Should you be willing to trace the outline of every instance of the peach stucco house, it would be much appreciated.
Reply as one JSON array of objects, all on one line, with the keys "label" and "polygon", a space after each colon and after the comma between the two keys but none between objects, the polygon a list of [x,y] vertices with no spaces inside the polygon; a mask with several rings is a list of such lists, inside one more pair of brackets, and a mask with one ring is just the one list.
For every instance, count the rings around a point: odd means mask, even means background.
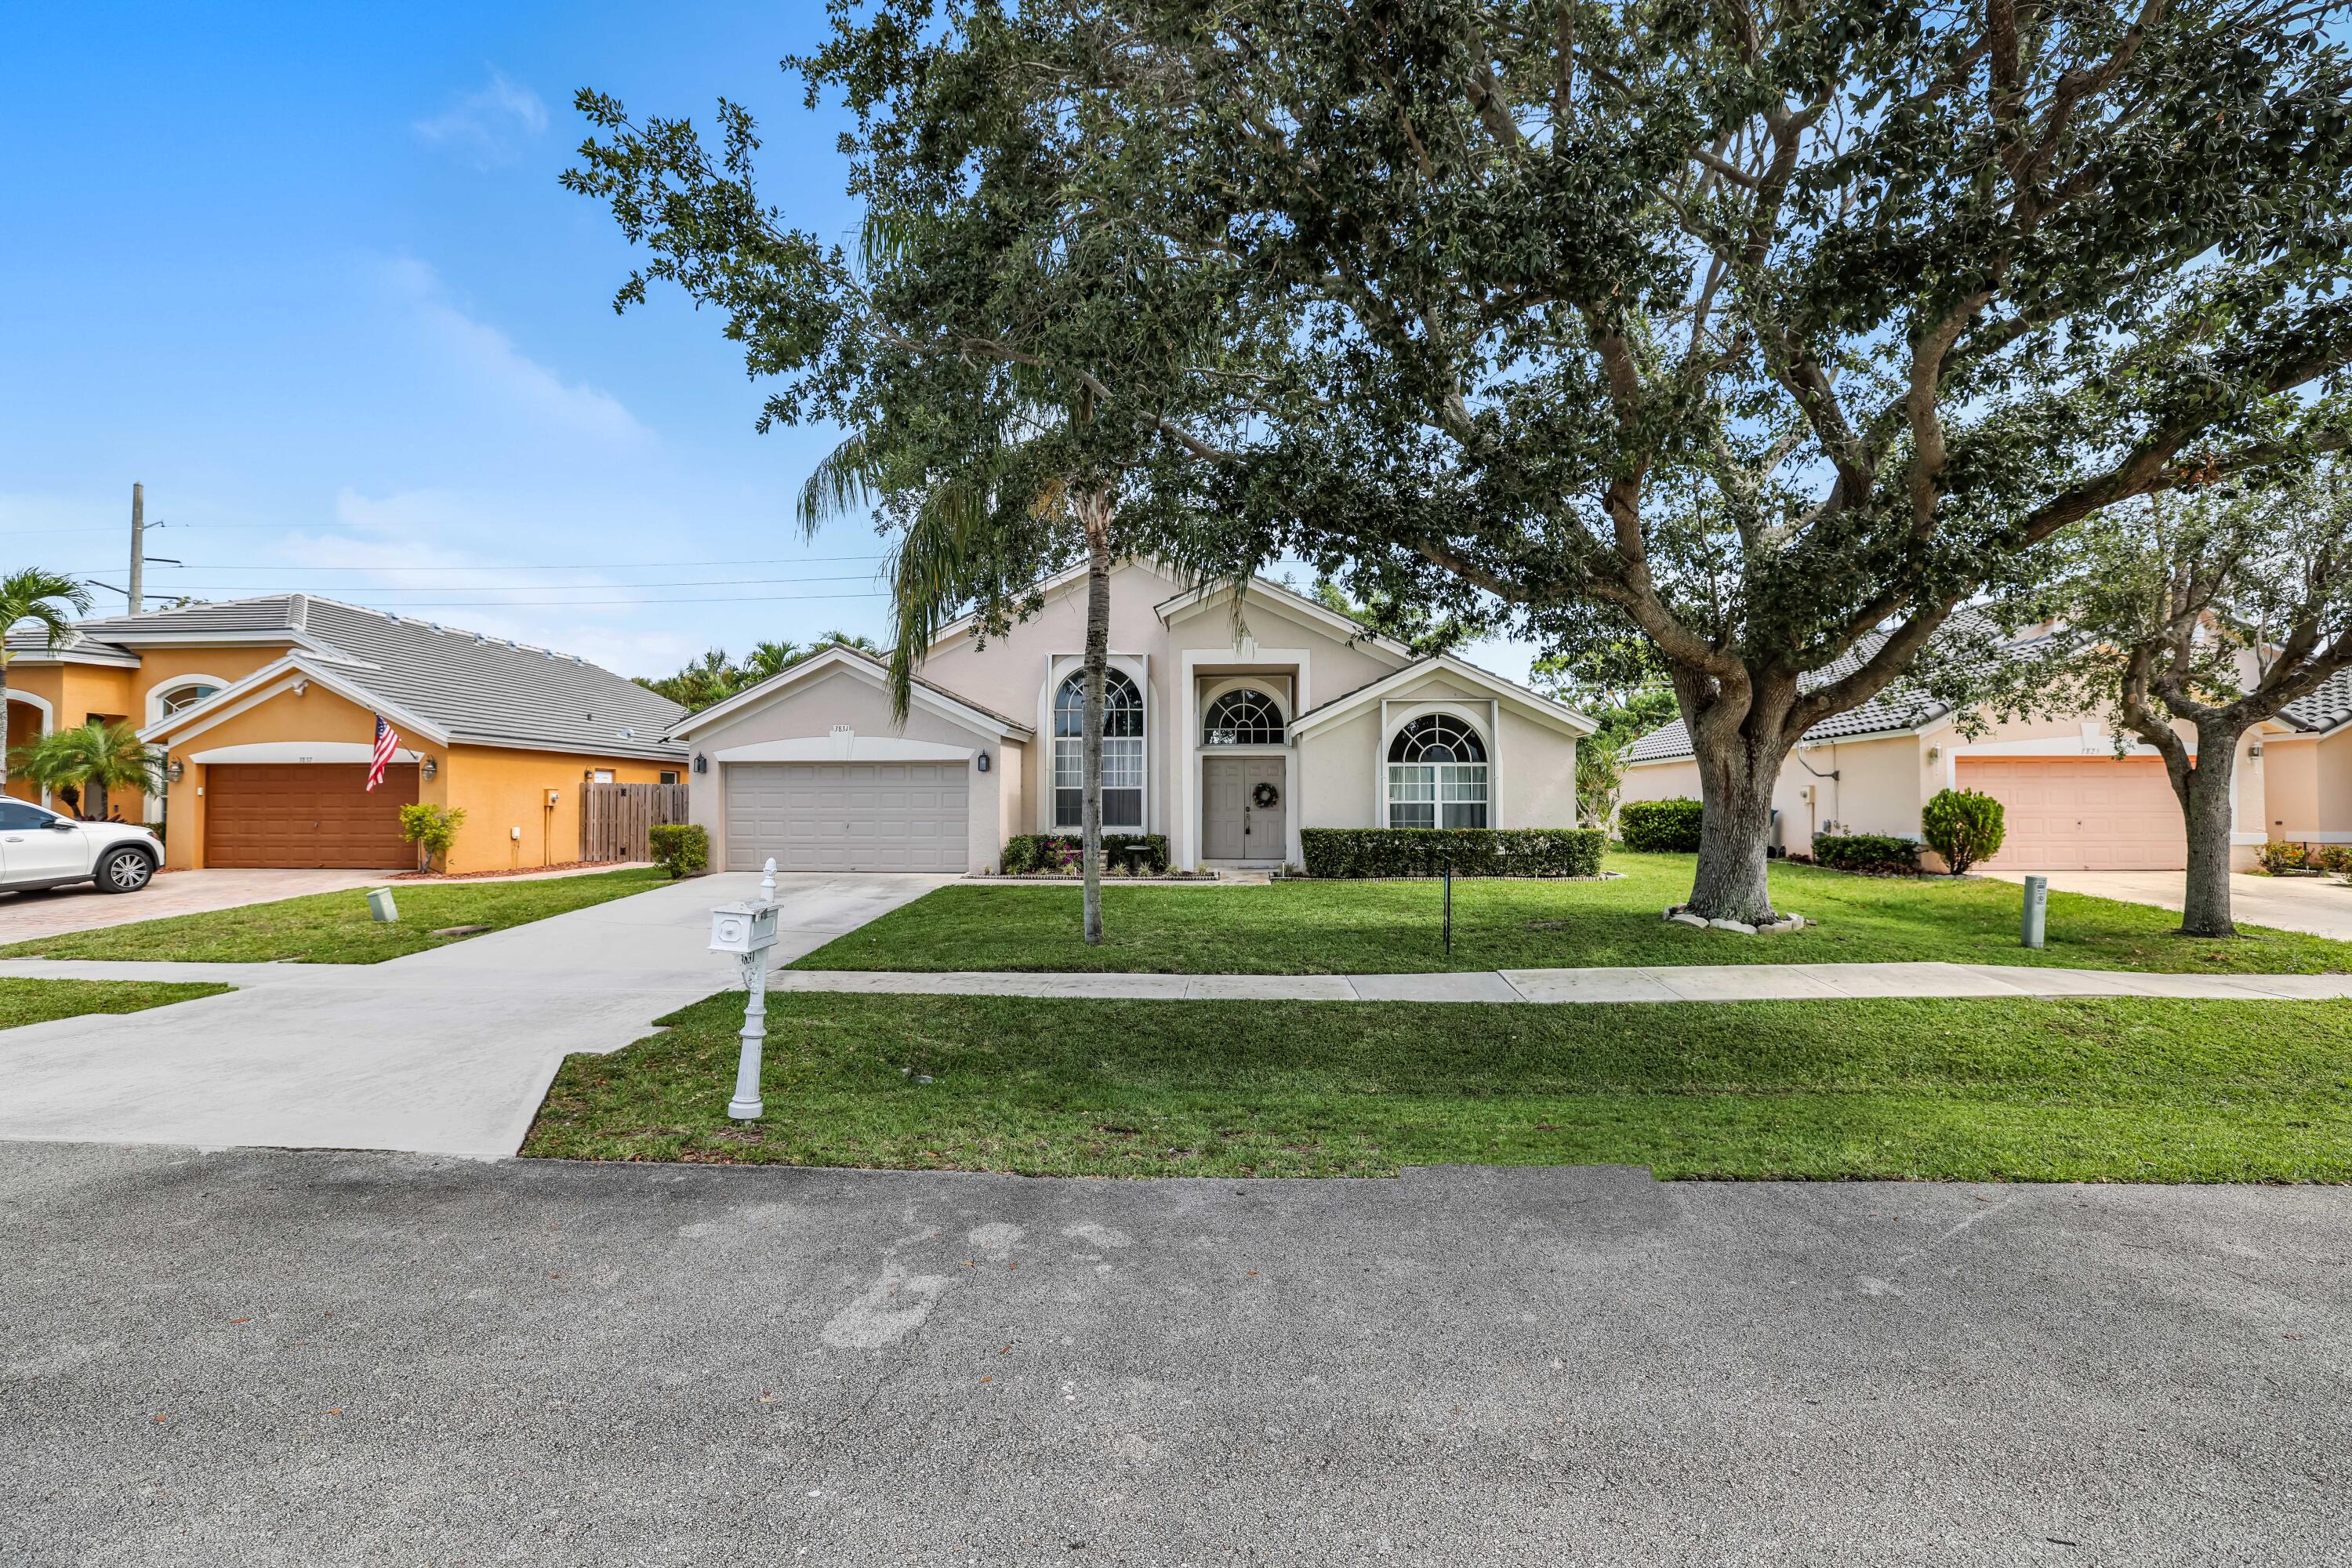
[{"label": "peach stucco house", "polygon": [[[577,658],[440,625],[298,593],[87,620],[54,647],[35,627],[9,633],[8,743],[19,746],[55,728],[96,720],[131,724],[164,760],[168,783],[156,797],[106,803],[124,819],[164,824],[167,866],[405,868],[416,853],[398,837],[398,806],[420,801],[463,808],[468,816],[448,861],[453,871],[509,869],[576,859],[581,784],[678,782],[685,753],[660,737],[683,710],[635,683]],[[373,792],[364,784],[379,714],[398,732],[398,752]],[[8,793],[30,798],[37,794],[17,778]]]},{"label": "peach stucco house", "polygon": [[[1196,590],[1157,564],[1135,561],[1112,574],[1104,820],[1108,830],[1165,834],[1178,866],[1276,866],[1300,861],[1302,826],[1575,826],[1575,743],[1595,727],[1584,715],[1456,658],[1420,658],[1312,600],[1260,579],[1235,606],[1229,590]],[[880,660],[837,647],[668,729],[689,754],[691,816],[710,830],[714,867],[751,869],[771,855],[786,869],[897,869],[984,873],[996,869],[1007,837],[1078,827],[1078,729],[1086,585],[1082,569],[1047,581],[1043,611],[993,640],[966,622],[949,626],[922,660],[908,721],[893,722]]]},{"label": "peach stucco house", "polygon": [[[2155,750],[2130,737],[2120,749],[2107,723],[2095,715],[1994,723],[1981,734],[1963,734],[1958,711],[1923,697],[1891,693],[1816,726],[1790,754],[1775,789],[1776,844],[1787,852],[1806,853],[1817,831],[1919,836],[1924,803],[1947,786],[1971,789],[2000,798],[2006,808],[2007,841],[1985,869],[2179,869],[2187,864],[2182,812]],[[2233,864],[2248,866],[2266,838],[2352,843],[2352,678],[2339,677],[2326,688],[2242,738],[2234,773]],[[1622,800],[1700,797],[1698,773],[1683,723],[1678,720],[1643,737],[1628,750]],[[1821,677],[1831,679],[1849,666],[1842,662]],[[2194,752],[2195,733],[2179,727]]]}]

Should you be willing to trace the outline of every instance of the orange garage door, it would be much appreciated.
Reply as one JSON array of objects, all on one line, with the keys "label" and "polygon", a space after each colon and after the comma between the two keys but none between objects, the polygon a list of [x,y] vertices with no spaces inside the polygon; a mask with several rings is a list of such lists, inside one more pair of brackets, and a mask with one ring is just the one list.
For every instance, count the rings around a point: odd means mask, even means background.
[{"label": "orange garage door", "polygon": [[294,763],[287,764],[215,764],[207,769],[205,779],[205,863],[211,867],[383,869],[414,867],[416,850],[399,836],[398,807],[417,800],[417,764],[392,764],[373,793],[365,791],[365,764]]},{"label": "orange garage door", "polygon": [[1958,785],[1990,795],[2005,805],[2006,835],[2002,849],[1986,867],[2003,869],[2178,869],[2185,868],[2185,829],[2181,811],[2159,760],[2100,758],[1961,759],[1957,763]]}]

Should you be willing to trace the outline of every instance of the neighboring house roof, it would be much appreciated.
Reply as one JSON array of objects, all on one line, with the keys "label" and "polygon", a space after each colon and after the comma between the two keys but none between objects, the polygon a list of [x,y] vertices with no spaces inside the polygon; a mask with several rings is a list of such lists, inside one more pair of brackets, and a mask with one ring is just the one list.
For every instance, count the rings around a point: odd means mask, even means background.
[{"label": "neighboring house roof", "polygon": [[1383,696],[1433,672],[1451,673],[1471,685],[1482,687],[1512,700],[1516,708],[1581,737],[1598,730],[1597,721],[1571,707],[1454,656],[1443,654],[1422,658],[1296,715],[1290,726],[1293,734],[1318,728],[1380,700]]},{"label": "neighboring house roof", "polygon": [[[1811,727],[1799,743],[1811,745],[1865,736],[1899,734],[1914,731],[1953,711],[1950,704],[1897,687]],[[1623,763],[1631,766],[1690,760],[1695,751],[1680,717],[1638,739],[1624,752]],[[1800,677],[1800,691],[1809,691],[1849,675],[1868,660],[1884,643],[1887,634],[1873,631],[1831,664]],[[2019,637],[2003,645],[2003,652],[2017,653],[2045,641],[2042,634]],[[1956,625],[1969,617],[1955,616]]]},{"label": "neighboring house roof", "polygon": [[2336,672],[2311,692],[2284,707],[2279,717],[2303,731],[2328,731],[2352,721],[2352,668]]},{"label": "neighboring house roof", "polygon": [[[723,701],[672,721],[667,732],[670,738],[682,738],[779,695],[792,686],[819,674],[842,668],[878,683],[887,683],[887,660],[845,644],[836,643]],[[944,687],[917,676],[912,680],[917,702],[945,712],[948,716],[1014,739],[1026,740],[1034,736],[1034,728],[975,703]]]},{"label": "neighboring house roof", "polygon": [[425,621],[304,595],[281,595],[82,624],[92,634],[129,647],[241,640],[289,642],[289,656],[141,732],[152,740],[185,728],[249,697],[267,683],[295,673],[310,675],[363,706],[399,713],[442,742],[672,760],[683,754],[660,738],[684,710],[667,698],[578,658]]},{"label": "neighboring house roof", "polygon": [[81,663],[135,668],[140,661],[137,655],[124,648],[95,640],[70,627],[52,647],[46,627],[30,622],[7,630],[5,641],[9,663]]}]

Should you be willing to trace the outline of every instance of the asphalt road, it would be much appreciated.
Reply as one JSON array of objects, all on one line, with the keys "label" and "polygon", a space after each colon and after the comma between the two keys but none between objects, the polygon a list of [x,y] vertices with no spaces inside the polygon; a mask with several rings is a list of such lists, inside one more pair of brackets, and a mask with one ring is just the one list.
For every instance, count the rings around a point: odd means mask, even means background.
[{"label": "asphalt road", "polygon": [[0,1561],[8,1563],[2341,1563],[2352,1555],[2352,1194],[2329,1189],[1659,1184],[1626,1170],[1426,1171],[1392,1183],[1088,1182],[914,1174],[474,1163],[416,1156],[0,1145]]}]

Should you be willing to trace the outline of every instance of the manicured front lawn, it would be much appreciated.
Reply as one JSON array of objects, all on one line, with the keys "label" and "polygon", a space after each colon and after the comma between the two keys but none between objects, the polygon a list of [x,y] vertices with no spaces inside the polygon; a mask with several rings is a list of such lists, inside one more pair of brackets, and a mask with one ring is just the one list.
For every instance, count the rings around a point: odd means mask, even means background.
[{"label": "manicured front lawn", "polygon": [[233,987],[214,984],[138,982],[101,982],[0,977],[0,1030],[52,1020],[92,1014],[126,1014],[229,991]]},{"label": "manicured front lawn", "polygon": [[643,868],[525,881],[461,881],[393,885],[401,920],[379,924],[371,919],[364,890],[352,889],[36,939],[0,949],[0,957],[240,963],[278,961],[334,963],[373,963],[465,938],[435,936],[434,930],[469,924],[502,930],[640,892],[669,880],[658,868]]},{"label": "manicured front lawn", "polygon": [[573,1056],[562,1068],[523,1151],[526,1155],[1118,1175],[1386,1175],[1414,1163],[1644,1164],[1662,1176],[2178,1181],[2352,1180],[2352,1004],[2145,1001],[1907,1001],[1603,1006],[1192,1003],[787,994],[771,999],[761,1122],[729,1121],[742,996],[718,995],[671,1017],[672,1030],[610,1056]]},{"label": "manicured front lawn", "polygon": [[1180,973],[1349,973],[1518,968],[1834,962],[1934,961],[2181,972],[2315,973],[2352,969],[2352,943],[2244,926],[2237,942],[2179,938],[2178,915],[2154,907],[2053,891],[2049,898],[2047,946],[2036,952],[2018,946],[2021,889],[1979,879],[1878,879],[1777,863],[1771,873],[1776,904],[1821,924],[1792,935],[1748,937],[1667,925],[1661,911],[1689,896],[1692,857],[1619,854],[1606,861],[1622,880],[1460,880],[1455,883],[1453,952],[1441,945],[1441,886],[1433,881],[1281,882],[1261,887],[1105,888],[1106,943],[1090,949],[1080,940],[1080,895],[1076,887],[945,887],[816,950],[795,966],[822,969],[1124,971]]}]

